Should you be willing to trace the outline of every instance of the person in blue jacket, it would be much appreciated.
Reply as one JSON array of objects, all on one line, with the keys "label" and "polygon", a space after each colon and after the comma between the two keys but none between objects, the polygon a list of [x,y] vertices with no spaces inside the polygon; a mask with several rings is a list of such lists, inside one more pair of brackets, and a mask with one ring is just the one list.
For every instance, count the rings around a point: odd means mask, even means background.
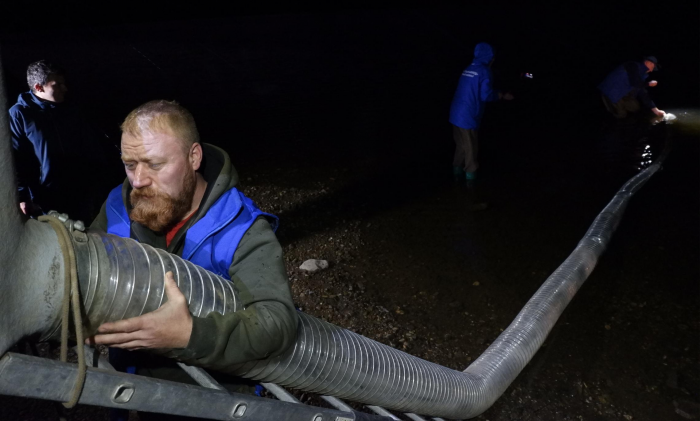
[{"label": "person in blue jacket", "polygon": [[480,43],[475,46],[473,62],[462,72],[451,106],[449,122],[453,125],[453,134],[456,146],[453,162],[453,171],[456,176],[460,176],[464,172],[467,180],[475,180],[478,167],[477,157],[478,147],[478,129],[483,115],[486,102],[500,100],[513,100],[513,95],[509,93],[502,93],[492,88],[492,73],[490,68],[494,60],[494,50],[488,43]]},{"label": "person in blue jacket", "polygon": [[93,217],[93,195],[99,174],[98,169],[103,168],[106,160],[96,132],[88,120],[75,105],[65,101],[68,90],[64,70],[44,59],[28,65],[27,80],[30,90],[19,95],[17,103],[9,109],[10,125],[17,177],[20,210],[28,216],[38,216],[52,210],[68,213],[71,218],[87,221]]},{"label": "person in blue jacket", "polygon": [[663,117],[666,112],[658,109],[650,97],[646,87],[652,87],[657,86],[658,82],[654,80],[646,82],[650,72],[658,70],[658,62],[655,56],[647,56],[641,61],[629,61],[615,68],[603,81],[598,87],[601,92],[603,101],[606,108],[614,117],[622,119],[630,113],[638,112],[643,106],[653,112],[656,116]]},{"label": "person in blue jacket", "polygon": [[[126,179],[111,191],[90,228],[138,241],[177,255],[230,281],[240,293],[241,310],[224,315],[216,313],[193,316],[171,273],[166,274],[165,291],[168,301],[157,310],[137,317],[103,324],[88,342],[111,346],[110,358],[116,366],[146,376],[178,381],[191,381],[172,361],[146,353],[126,354],[118,350],[160,349],[167,357],[226,373],[243,363],[279,355],[295,342],[298,320],[293,302],[281,246],[274,233],[278,223],[278,218],[262,211],[238,189],[239,176],[226,151],[201,141],[192,114],[174,101],[154,100],[139,106],[129,114],[122,125],[121,150]],[[160,419],[155,416],[141,419]]]}]

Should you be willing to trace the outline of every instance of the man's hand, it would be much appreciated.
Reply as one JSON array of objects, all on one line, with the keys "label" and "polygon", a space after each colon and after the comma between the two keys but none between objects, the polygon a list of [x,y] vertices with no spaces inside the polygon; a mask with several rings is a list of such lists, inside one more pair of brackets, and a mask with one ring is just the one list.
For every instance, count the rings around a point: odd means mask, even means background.
[{"label": "man's hand", "polygon": [[87,344],[103,344],[113,347],[134,350],[138,349],[177,348],[184,348],[188,345],[192,330],[192,320],[185,297],[181,292],[174,280],[172,272],[167,272],[165,279],[165,291],[167,298],[167,302],[155,311],[134,318],[102,324],[98,329],[98,334],[86,340]]},{"label": "man's hand", "polygon": [[510,92],[506,92],[508,93],[503,94],[502,98],[503,100],[507,100],[509,101],[514,99],[514,97]]},{"label": "man's hand", "polygon": [[661,110],[660,110],[657,108],[652,108],[651,111],[657,116],[662,117],[666,114],[665,111]]},{"label": "man's hand", "polygon": [[658,82],[656,80],[652,80],[648,82],[648,86],[653,87],[657,86]]}]

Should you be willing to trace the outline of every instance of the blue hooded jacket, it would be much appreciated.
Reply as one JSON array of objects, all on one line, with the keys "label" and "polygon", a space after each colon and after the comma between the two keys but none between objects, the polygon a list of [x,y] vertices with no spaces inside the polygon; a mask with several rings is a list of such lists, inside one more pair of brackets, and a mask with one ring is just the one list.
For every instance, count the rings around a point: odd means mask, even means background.
[{"label": "blue hooded jacket", "polygon": [[19,95],[17,103],[9,109],[11,134],[17,173],[19,198],[21,202],[32,201],[46,212],[53,210],[68,213],[72,218],[89,220],[90,197],[94,189],[90,186],[98,175],[96,171],[105,161],[99,140],[88,121],[77,108],[68,103],[55,103],[42,100],[30,91]]},{"label": "blue hooded jacket", "polygon": [[657,107],[650,98],[647,91],[645,82],[648,77],[648,70],[645,63],[631,61],[619,66],[610,73],[597,88],[614,104],[630,93],[649,109]]},{"label": "blue hooded jacket", "polygon": [[492,74],[488,65],[494,56],[493,48],[488,43],[480,43],[475,46],[473,62],[462,72],[451,106],[449,123],[465,129],[478,129],[484,112],[485,102],[498,100],[498,91],[493,90],[491,82]]}]

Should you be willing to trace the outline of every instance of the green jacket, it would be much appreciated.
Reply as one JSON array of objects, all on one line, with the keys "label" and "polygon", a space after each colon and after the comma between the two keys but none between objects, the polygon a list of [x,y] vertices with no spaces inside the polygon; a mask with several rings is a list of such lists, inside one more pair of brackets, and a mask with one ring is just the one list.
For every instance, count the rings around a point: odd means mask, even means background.
[{"label": "green jacket", "polygon": [[[227,315],[212,313],[203,318],[193,316],[193,329],[188,346],[183,349],[175,349],[165,354],[170,357],[222,371],[230,371],[240,364],[277,355],[286,350],[296,340],[297,318],[290,291],[281,247],[267,220],[260,216],[247,231],[239,243],[229,269],[229,276],[239,292],[239,297],[244,309]],[[181,256],[183,250],[186,231],[201,218],[223,193],[238,184],[238,175],[226,152],[212,145],[202,144],[204,155],[203,164],[199,171],[207,182],[207,188],[196,216],[192,218],[177,233],[168,248],[164,234],[156,233],[136,222],[131,222],[131,237],[139,241]],[[107,230],[106,201],[99,214],[91,225],[91,229]],[[128,200],[132,188],[127,179],[122,186],[122,195],[126,208],[131,209]]]}]

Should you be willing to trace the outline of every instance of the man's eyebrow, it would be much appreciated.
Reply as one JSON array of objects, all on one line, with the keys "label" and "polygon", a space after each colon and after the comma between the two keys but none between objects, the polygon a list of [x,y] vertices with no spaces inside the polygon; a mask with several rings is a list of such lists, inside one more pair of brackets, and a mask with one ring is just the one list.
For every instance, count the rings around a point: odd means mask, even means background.
[{"label": "man's eyebrow", "polygon": [[148,158],[142,158],[140,159],[136,158],[132,158],[132,157],[128,155],[122,154],[122,158],[121,156],[122,161],[138,161],[147,163],[151,163],[152,161],[152,159]]}]

